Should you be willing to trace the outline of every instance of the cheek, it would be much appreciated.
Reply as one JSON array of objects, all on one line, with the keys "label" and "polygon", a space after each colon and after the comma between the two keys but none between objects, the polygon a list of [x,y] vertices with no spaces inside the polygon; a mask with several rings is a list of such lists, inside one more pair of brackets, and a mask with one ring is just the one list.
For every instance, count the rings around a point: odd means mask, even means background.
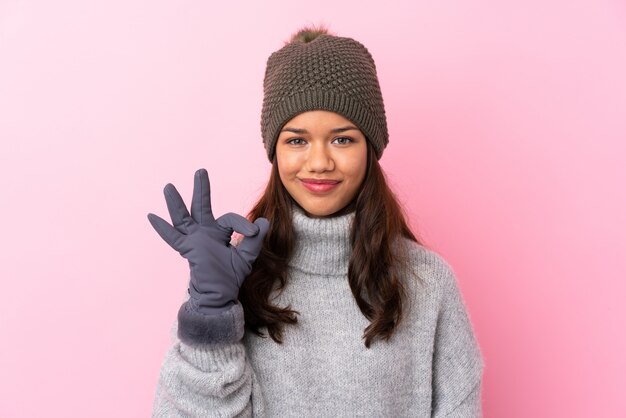
[{"label": "cheek", "polygon": [[296,176],[299,172],[297,164],[293,158],[285,158],[287,157],[283,152],[282,156],[277,154],[277,165],[279,177],[282,184],[285,188],[287,192],[292,198],[297,199],[300,192],[296,184]]},{"label": "cheek", "polygon": [[359,183],[364,179],[366,171],[367,165],[367,154],[360,152],[353,155],[346,159],[343,165],[345,174],[351,177],[352,180]]},{"label": "cheek", "polygon": [[277,164],[280,177],[283,181],[292,177],[298,172],[298,163],[296,158],[288,153],[283,152],[279,153],[277,152],[276,159],[277,157]]}]

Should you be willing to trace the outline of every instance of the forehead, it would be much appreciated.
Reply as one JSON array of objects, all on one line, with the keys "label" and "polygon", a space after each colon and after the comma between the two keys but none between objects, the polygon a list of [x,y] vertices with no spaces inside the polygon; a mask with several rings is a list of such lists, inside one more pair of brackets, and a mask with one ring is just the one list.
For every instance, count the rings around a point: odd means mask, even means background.
[{"label": "forehead", "polygon": [[311,127],[337,127],[334,125],[351,126],[357,126],[342,115],[331,111],[321,110],[312,110],[300,113],[289,120],[285,123],[285,127],[302,127],[305,125]]}]

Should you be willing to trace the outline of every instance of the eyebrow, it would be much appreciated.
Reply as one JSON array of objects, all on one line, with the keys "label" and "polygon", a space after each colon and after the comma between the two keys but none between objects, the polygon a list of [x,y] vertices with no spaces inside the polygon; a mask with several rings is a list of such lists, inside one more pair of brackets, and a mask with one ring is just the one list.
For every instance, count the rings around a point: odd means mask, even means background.
[{"label": "eyebrow", "polygon": [[[281,132],[290,132],[298,134],[306,134],[310,133],[305,129],[288,127],[286,127],[281,130]],[[359,129],[353,126],[345,126],[343,127],[336,128],[331,130],[332,133],[338,133],[350,130],[357,130]]]}]

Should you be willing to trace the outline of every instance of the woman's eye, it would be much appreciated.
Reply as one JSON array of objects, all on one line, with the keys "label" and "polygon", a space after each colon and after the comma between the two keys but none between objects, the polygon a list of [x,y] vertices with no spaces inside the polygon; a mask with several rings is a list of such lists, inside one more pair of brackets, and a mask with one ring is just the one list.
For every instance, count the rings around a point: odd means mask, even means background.
[{"label": "woman's eye", "polygon": [[346,137],[337,137],[333,142],[337,141],[338,144],[346,144],[352,142],[354,142],[352,138]]},{"label": "woman's eye", "polygon": [[296,145],[300,145],[304,144],[304,139],[300,138],[292,138],[287,141],[288,144]]}]

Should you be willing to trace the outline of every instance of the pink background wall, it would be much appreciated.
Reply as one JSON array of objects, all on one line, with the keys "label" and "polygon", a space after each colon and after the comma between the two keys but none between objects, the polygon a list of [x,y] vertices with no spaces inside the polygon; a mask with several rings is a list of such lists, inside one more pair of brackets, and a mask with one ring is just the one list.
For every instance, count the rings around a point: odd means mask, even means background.
[{"label": "pink background wall", "polygon": [[381,161],[420,235],[454,266],[486,360],[483,400],[486,417],[623,417],[626,365],[625,245],[626,221],[626,7],[622,1],[400,1],[389,4],[354,1],[280,2],[128,1],[36,1],[0,0],[0,174],[2,233],[0,272],[0,417],[148,417],[160,366],[169,344],[169,331],[187,286],[187,263],[158,237],[145,217],[151,211],[169,219],[161,188],[172,181],[189,204],[195,169],[206,166],[211,177],[215,213],[246,212],[262,188],[270,170],[261,144],[259,120],[265,59],[295,30],[305,23],[326,23],[336,33],[363,41],[376,60],[387,111],[391,143]]}]

